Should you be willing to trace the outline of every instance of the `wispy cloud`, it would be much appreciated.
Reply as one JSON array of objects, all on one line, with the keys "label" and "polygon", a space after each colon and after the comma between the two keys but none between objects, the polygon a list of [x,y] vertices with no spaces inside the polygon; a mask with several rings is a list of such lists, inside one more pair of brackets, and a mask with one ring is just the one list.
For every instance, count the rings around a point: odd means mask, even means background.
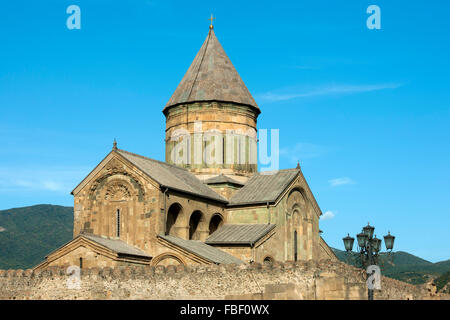
[{"label": "wispy cloud", "polygon": [[279,154],[283,157],[287,158],[292,163],[296,164],[298,160],[313,158],[320,156],[327,153],[331,151],[330,147],[309,143],[299,142],[292,146],[281,148]]},{"label": "wispy cloud", "polygon": [[321,215],[320,220],[329,220],[334,218],[335,217],[335,213],[331,211],[326,211],[325,213]]},{"label": "wispy cloud", "polygon": [[328,181],[331,187],[335,187],[344,185],[355,184],[356,182],[350,178],[348,177],[340,177],[342,178],[338,178],[332,179]]},{"label": "wispy cloud", "polygon": [[65,190],[65,187],[60,183],[55,181],[49,180],[42,182],[42,187],[47,190],[52,191],[61,191]]},{"label": "wispy cloud", "polygon": [[14,186],[26,188],[32,188],[34,185],[35,184],[31,181],[19,179],[12,179],[14,180],[0,182],[0,185],[4,185],[5,186],[9,185]]},{"label": "wispy cloud", "polygon": [[335,85],[335,84],[313,88],[309,88],[307,89],[303,88],[292,90],[293,89],[288,90],[274,91],[258,95],[257,97],[265,101],[271,102],[284,101],[293,99],[317,96],[338,95],[353,94],[365,92],[369,92],[387,89],[393,89],[397,88],[401,86],[401,84],[393,83],[385,83],[383,84],[355,85]]},{"label": "wispy cloud", "polygon": [[56,167],[48,168],[42,167],[33,169],[31,168],[11,168],[13,167],[3,168],[0,167],[0,192],[27,192],[42,191],[62,193],[68,193],[80,182],[89,171],[87,168],[63,167],[54,168]]}]

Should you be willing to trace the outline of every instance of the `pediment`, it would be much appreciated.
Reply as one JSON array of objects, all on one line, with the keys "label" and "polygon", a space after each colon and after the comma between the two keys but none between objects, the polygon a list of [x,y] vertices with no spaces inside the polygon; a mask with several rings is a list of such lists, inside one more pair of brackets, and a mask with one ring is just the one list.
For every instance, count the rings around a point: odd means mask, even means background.
[{"label": "pediment", "polygon": [[[94,190],[106,179],[113,176],[127,176],[132,178],[135,183],[140,184],[142,189],[146,189],[142,184],[143,181],[152,185],[156,188],[160,187],[158,183],[129,161],[119,153],[113,150],[83,179],[71,193],[72,195],[76,195],[85,188],[87,187],[92,191]],[[113,190],[117,192],[108,192],[107,190],[106,196],[116,197],[120,196],[123,198],[129,196],[128,191],[120,185],[116,185],[119,190]],[[114,184],[108,187],[111,188],[115,188]]]},{"label": "pediment", "polygon": [[316,214],[320,217],[323,214],[308,184],[301,170],[298,176],[297,176],[280,196],[275,203],[277,204],[285,198],[287,202],[291,201],[290,195],[297,190],[301,193],[303,199],[296,201],[301,206],[303,201],[305,200],[309,201]]}]

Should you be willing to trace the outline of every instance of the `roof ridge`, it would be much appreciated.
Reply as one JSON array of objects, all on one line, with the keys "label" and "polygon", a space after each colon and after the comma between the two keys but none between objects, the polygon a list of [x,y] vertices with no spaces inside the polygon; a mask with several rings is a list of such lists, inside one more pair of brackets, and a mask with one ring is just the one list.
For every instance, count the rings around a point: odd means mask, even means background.
[{"label": "roof ridge", "polygon": [[[158,234],[157,237],[188,252],[192,253],[196,255],[212,262],[221,264],[224,263],[242,263],[242,260],[234,256],[229,253],[211,245],[199,240],[188,239],[184,239],[176,236],[170,235]],[[198,248],[185,246],[188,244],[199,244],[200,250],[199,252]],[[210,255],[212,251],[215,255],[214,257]],[[204,250],[210,250],[208,251]]]},{"label": "roof ridge", "polygon": [[270,232],[276,228],[276,224],[224,224],[208,237],[205,241],[206,244],[233,243],[247,243],[249,244],[258,242],[260,240]]},{"label": "roof ridge", "polygon": [[[168,187],[174,190],[188,193],[222,202],[228,203],[228,200],[203,183],[199,178],[188,170],[168,163],[153,159],[120,149],[118,149],[111,152],[116,152],[126,159],[128,154],[129,155],[148,161],[154,165],[159,165],[160,171],[164,171],[168,175],[172,176],[173,183],[166,184],[168,180],[164,181],[150,173],[139,165],[134,163],[139,169],[147,174],[151,178],[158,182],[161,186]],[[181,187],[183,183],[188,189]],[[133,162],[133,159],[127,159],[129,161]]]},{"label": "roof ridge", "polygon": [[[246,184],[241,182],[240,182],[234,179],[227,175],[224,175],[222,172],[221,174],[214,176],[203,181],[204,183],[208,185],[211,184],[217,184],[227,182],[233,184],[240,185],[242,186]],[[224,180],[224,181],[220,181],[218,182],[213,180],[221,179],[222,177]]]},{"label": "roof ridge", "polygon": [[197,81],[198,76],[200,72],[200,69],[203,63],[204,57],[205,57],[209,42],[209,41],[211,37],[211,33],[213,29],[210,28],[206,41],[206,44],[203,51],[202,57],[198,66],[197,71],[188,95],[187,98],[188,101],[192,93],[192,91]]},{"label": "roof ridge", "polygon": [[[293,180],[301,174],[301,169],[281,169],[283,170],[278,170],[276,174],[263,174],[259,173],[252,176],[242,188],[233,194],[228,203],[229,206],[254,204],[259,203],[264,203],[275,202]],[[281,172],[285,172],[285,174],[277,174]]]},{"label": "roof ridge", "polygon": [[[80,233],[80,237],[83,237],[95,242],[100,245],[108,248],[118,253],[122,253],[124,252],[120,252],[121,248],[116,248],[114,249],[110,247],[106,244],[98,241],[105,240],[110,241],[117,242],[119,243],[142,253],[149,256],[143,249],[137,246],[130,244],[123,240],[119,238],[93,234],[85,233]],[[132,254],[134,253],[129,253]]]},{"label": "roof ridge", "polygon": [[273,173],[277,174],[276,173],[284,171],[301,171],[301,169],[295,168],[285,168],[287,169],[282,169],[266,171],[260,171],[258,172],[253,176],[258,175],[272,175]]},{"label": "roof ridge", "polygon": [[162,164],[170,167],[189,172],[187,169],[174,165],[169,163],[151,158],[141,155],[134,153],[121,149],[117,149],[117,151],[119,151],[135,156],[139,157],[143,159],[148,160]]}]

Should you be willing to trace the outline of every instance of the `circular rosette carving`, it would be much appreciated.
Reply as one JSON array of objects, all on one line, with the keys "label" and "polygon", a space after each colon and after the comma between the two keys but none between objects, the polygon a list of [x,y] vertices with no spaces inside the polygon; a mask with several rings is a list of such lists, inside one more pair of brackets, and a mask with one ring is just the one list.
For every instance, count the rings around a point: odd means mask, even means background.
[{"label": "circular rosette carving", "polygon": [[131,199],[132,195],[128,187],[124,184],[120,182],[116,182],[109,184],[106,188],[104,199],[106,200],[117,201],[126,201]]}]

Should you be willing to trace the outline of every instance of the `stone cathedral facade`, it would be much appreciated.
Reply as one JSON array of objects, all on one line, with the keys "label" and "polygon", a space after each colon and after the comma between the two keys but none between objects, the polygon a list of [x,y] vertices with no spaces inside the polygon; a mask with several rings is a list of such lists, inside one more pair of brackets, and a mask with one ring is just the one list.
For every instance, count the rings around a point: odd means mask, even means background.
[{"label": "stone cathedral facade", "polygon": [[[126,265],[178,265],[240,263],[305,260],[336,259],[335,255],[320,236],[319,219],[322,213],[299,167],[263,173],[257,172],[256,132],[257,118],[261,111],[217,39],[211,25],[206,39],[188,70],[163,110],[166,120],[166,161],[162,162],[117,148],[116,142],[112,150],[72,192],[74,199],[74,227],[72,240],[49,254],[35,269],[43,269],[50,266],[111,267]],[[208,161],[212,157],[217,161]]]}]

